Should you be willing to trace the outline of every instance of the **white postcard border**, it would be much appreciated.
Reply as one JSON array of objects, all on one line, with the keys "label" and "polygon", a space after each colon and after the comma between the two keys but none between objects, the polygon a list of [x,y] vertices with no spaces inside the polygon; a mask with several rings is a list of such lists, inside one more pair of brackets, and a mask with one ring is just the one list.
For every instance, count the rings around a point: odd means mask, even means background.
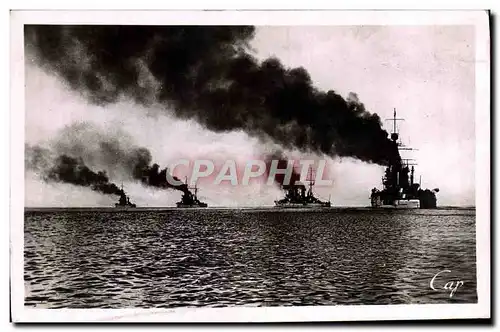
[{"label": "white postcard border", "polygon": [[[275,322],[378,320],[441,319],[446,318],[490,318],[490,99],[490,74],[489,29],[488,12],[482,11],[238,11],[15,11],[11,14],[11,96],[11,181],[22,185],[11,186],[10,235],[12,320],[17,322],[123,321],[158,322]],[[33,309],[24,307],[23,247],[24,239],[24,118],[24,63],[23,24],[123,24],[174,25],[178,24],[233,25],[237,24],[272,25],[474,25],[476,29],[475,45],[476,49],[476,227],[477,284],[478,304],[444,304],[327,306],[250,308],[246,307],[214,308],[152,309]]]}]

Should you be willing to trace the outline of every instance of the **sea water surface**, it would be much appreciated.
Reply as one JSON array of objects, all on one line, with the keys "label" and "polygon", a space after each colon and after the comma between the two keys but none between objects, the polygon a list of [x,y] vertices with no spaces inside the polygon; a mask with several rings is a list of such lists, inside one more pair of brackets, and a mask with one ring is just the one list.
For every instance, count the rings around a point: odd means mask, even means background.
[{"label": "sea water surface", "polygon": [[[26,306],[49,308],[164,308],[206,306],[284,306],[370,304],[455,303],[476,303],[475,209],[450,209],[397,211],[361,209],[299,210],[256,209],[161,209],[121,211],[110,209],[26,209],[25,214],[24,273]],[[450,281],[462,281],[463,285],[451,296],[449,289],[442,289]],[[429,283],[437,273],[444,270],[436,279],[432,290]]]}]

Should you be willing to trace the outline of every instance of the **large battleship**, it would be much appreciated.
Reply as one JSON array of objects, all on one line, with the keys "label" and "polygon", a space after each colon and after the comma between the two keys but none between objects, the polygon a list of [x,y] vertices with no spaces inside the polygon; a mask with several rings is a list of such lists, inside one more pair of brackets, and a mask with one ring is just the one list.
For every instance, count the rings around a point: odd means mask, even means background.
[{"label": "large battleship", "polygon": [[[187,185],[187,178],[185,183],[186,185],[181,198],[181,201],[177,202],[176,204],[178,208],[203,208],[208,206],[208,204],[200,201],[197,196],[198,189],[196,185],[192,188],[188,188]],[[190,189],[194,191],[192,193]]]},{"label": "large battleship", "polygon": [[[373,188],[371,192],[371,206],[378,208],[417,209],[416,208],[428,209],[431,208],[436,208],[437,204],[436,194],[439,190],[438,188],[431,190],[427,189],[423,190],[421,187],[421,176],[419,183],[415,183],[415,164],[413,159],[401,159],[390,163],[386,168],[384,177],[382,178],[383,190]],[[393,121],[393,130],[391,134],[391,139],[397,146],[399,150],[413,150],[412,148],[404,146],[399,139],[396,123],[403,120],[396,117],[396,110],[394,109],[393,118],[388,120]]]},{"label": "large battleship", "polygon": [[136,208],[136,204],[130,202],[130,198],[126,195],[122,184],[121,188],[120,193],[119,203],[115,203],[115,207],[120,208]]},{"label": "large battleship", "polygon": [[306,186],[302,183],[298,181],[292,184],[288,185],[283,185],[282,188],[285,192],[285,197],[279,200],[275,200],[275,206],[282,208],[302,208],[306,207],[311,208],[316,208],[331,207],[330,200],[326,201],[322,201],[314,196],[313,191],[313,187],[315,183],[312,177],[312,172],[313,171],[309,170],[309,187],[306,193]]}]

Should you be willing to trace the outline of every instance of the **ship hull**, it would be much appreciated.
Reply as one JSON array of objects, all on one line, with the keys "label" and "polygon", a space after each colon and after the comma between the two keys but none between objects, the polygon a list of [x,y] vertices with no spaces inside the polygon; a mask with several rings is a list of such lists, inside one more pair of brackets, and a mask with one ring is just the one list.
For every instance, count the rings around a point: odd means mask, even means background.
[{"label": "ship hull", "polygon": [[391,204],[381,204],[378,202],[372,202],[372,207],[376,208],[395,209],[419,209],[420,207],[420,201],[417,199],[411,199],[409,200],[396,200]]},{"label": "ship hull", "polygon": [[136,206],[115,206],[115,209],[118,210],[127,210],[136,209]]},{"label": "ship hull", "polygon": [[205,208],[209,205],[204,204],[198,205],[194,204],[196,205],[179,204],[177,204],[177,207],[180,208]]},{"label": "ship hull", "polygon": [[279,204],[281,203],[275,203],[275,207],[282,208],[327,208],[331,207],[331,205],[326,203],[324,204],[313,203],[309,204],[293,203]]}]

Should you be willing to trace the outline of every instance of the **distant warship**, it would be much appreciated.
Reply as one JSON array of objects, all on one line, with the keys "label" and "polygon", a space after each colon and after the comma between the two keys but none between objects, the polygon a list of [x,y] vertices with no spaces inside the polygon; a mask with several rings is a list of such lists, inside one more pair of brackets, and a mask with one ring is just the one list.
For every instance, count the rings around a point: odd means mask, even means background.
[{"label": "distant warship", "polygon": [[[399,159],[401,160],[391,162],[385,170],[385,175],[382,179],[383,189],[373,188],[371,192],[371,207],[410,209],[421,208],[423,209],[436,208],[437,204],[436,194],[440,190],[437,188],[432,190],[426,189],[421,189],[421,183],[414,183],[415,163],[412,163],[413,159]],[[391,140],[397,145],[399,150],[413,150],[412,148],[406,147],[399,141],[399,134],[396,127],[396,122],[403,119],[396,118],[396,110],[394,110],[393,122],[393,131],[391,134]]]},{"label": "distant warship", "polygon": [[123,184],[121,187],[119,202],[117,203],[115,203],[115,207],[120,208],[135,208],[137,204],[131,203],[129,198],[125,193],[123,189]]},{"label": "distant warship", "polygon": [[[201,202],[197,197],[198,187],[197,189],[196,185],[192,188],[188,188],[187,185],[187,178],[186,180],[186,186],[182,196],[181,201],[177,202],[176,204],[178,208],[189,208],[204,207],[208,207],[207,203]],[[194,194],[189,190],[189,189],[193,190]]]},{"label": "distant warship", "polygon": [[314,196],[313,191],[313,187],[315,183],[312,177],[312,172],[310,169],[309,176],[309,187],[306,194],[306,186],[300,182],[296,182],[292,184],[288,185],[283,185],[282,187],[285,192],[285,198],[275,201],[275,206],[285,208],[298,208],[309,207],[313,208],[324,207],[331,207],[330,201],[322,201]]}]

